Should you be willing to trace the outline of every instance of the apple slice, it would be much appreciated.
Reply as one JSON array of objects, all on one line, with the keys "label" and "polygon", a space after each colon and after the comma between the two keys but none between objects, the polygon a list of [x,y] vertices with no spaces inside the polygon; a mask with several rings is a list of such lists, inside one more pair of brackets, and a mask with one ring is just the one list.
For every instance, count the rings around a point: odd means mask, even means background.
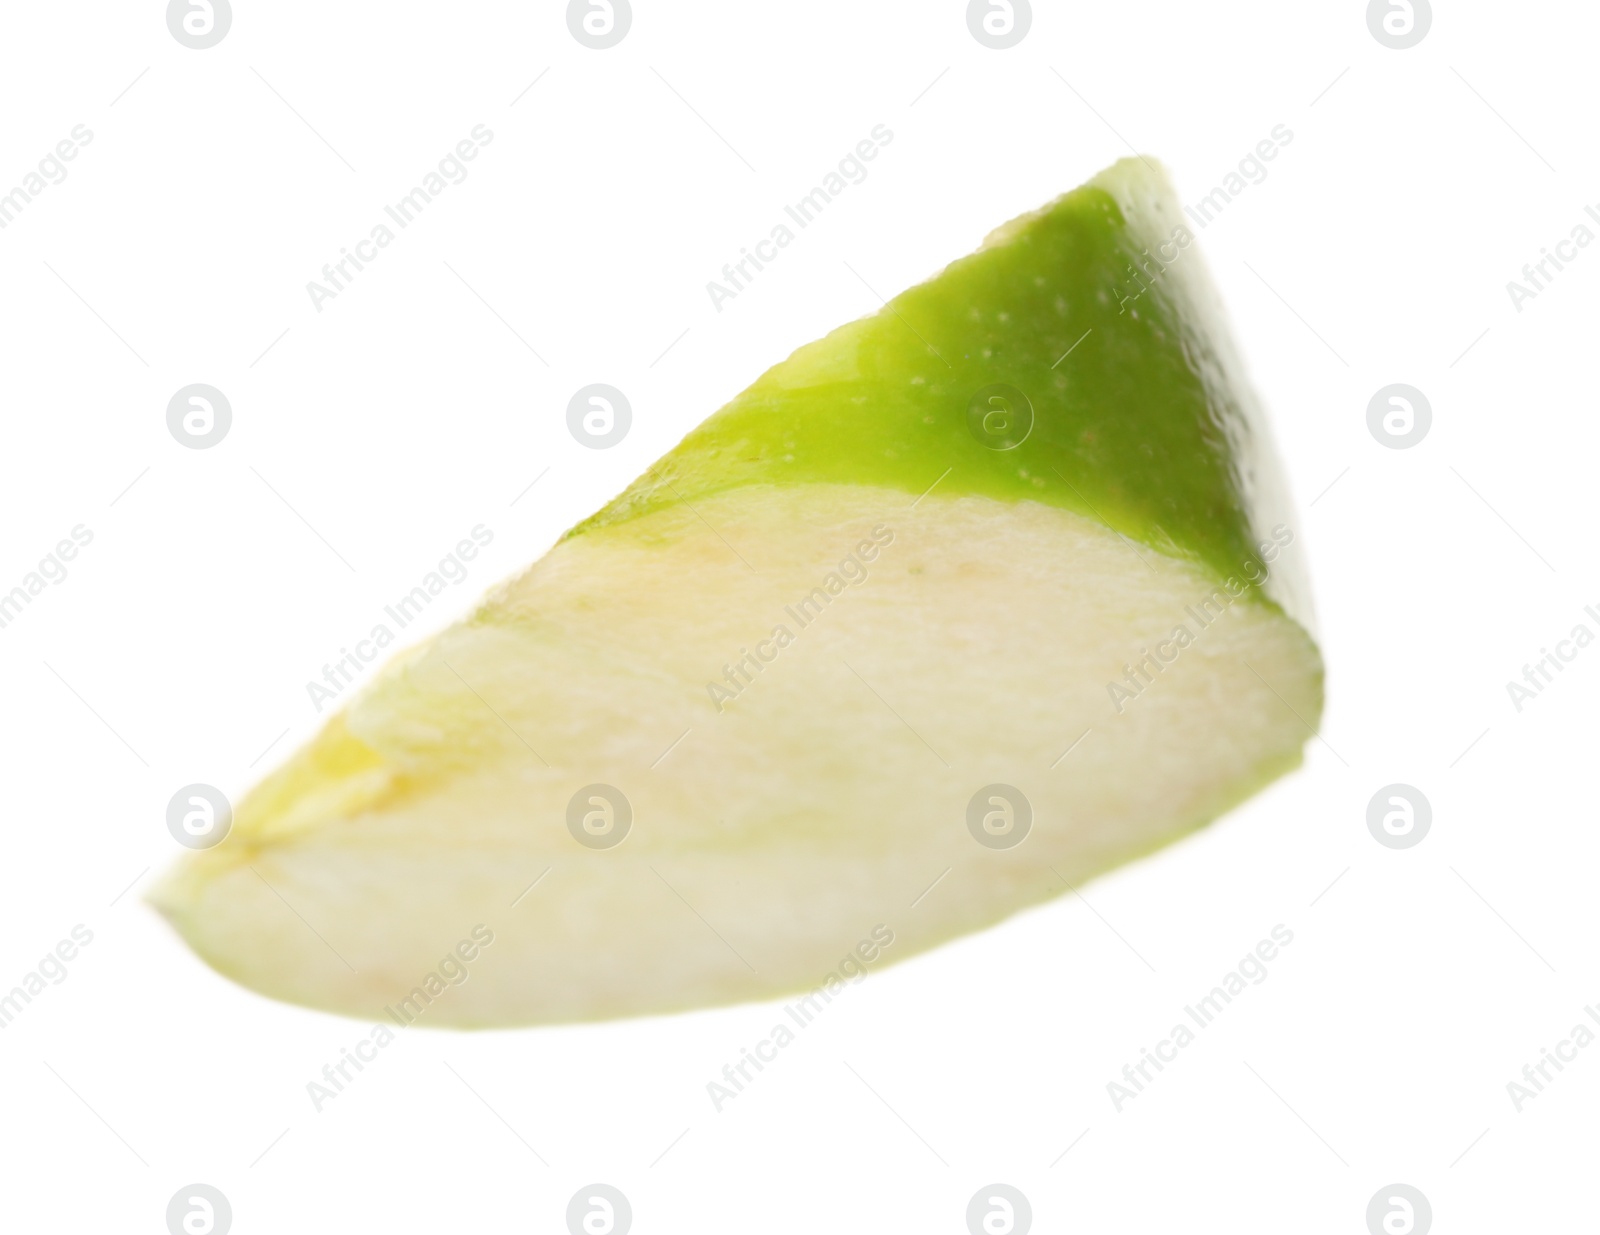
[{"label": "apple slice", "polygon": [[241,802],[225,842],[184,858],[152,898],[201,957],[226,975],[272,997],[353,1015],[469,1028],[598,1019],[771,997],[838,981],[991,924],[1199,827],[1297,763],[1322,704],[1322,672],[1285,494],[1260,412],[1166,178],[1144,159],[1122,161],[1076,191],[995,231],[975,254],[780,363],[464,621],[395,659],[348,708]]}]

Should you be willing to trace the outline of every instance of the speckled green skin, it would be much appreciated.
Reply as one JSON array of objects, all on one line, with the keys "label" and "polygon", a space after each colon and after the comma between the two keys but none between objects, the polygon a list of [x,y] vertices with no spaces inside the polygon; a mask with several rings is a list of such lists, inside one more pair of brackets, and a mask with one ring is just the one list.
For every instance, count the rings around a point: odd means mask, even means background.
[{"label": "speckled green skin", "polygon": [[[609,528],[675,501],[740,486],[837,482],[879,485],[918,495],[936,484],[939,495],[972,494],[1049,504],[1089,515],[1158,550],[1205,563],[1222,576],[1238,575],[1287,510],[1259,409],[1246,383],[1193,240],[1163,173],[1144,159],[1128,159],[1040,210],[997,230],[980,250],[895,298],[879,313],[840,328],[774,367],[692,433],[612,503],[568,535]],[[1035,414],[1030,436],[1010,451],[990,449],[968,430],[968,407],[976,391],[1003,382],[1024,391]],[[1254,593],[1307,620],[1291,582],[1276,577]]]}]

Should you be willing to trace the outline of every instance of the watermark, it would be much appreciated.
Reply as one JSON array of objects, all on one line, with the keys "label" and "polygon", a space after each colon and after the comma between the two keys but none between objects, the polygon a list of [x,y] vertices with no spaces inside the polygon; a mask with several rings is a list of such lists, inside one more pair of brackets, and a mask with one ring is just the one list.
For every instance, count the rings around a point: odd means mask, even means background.
[{"label": "watermark", "polygon": [[166,12],[166,24],[174,39],[185,47],[196,50],[208,49],[220,43],[230,30],[232,15],[229,0],[170,0]]},{"label": "watermark", "polygon": [[1021,445],[1030,434],[1034,423],[1034,414],[1030,400],[1023,391],[1007,383],[990,383],[977,390],[970,399],[967,410],[967,425],[973,438],[986,448],[998,451],[1008,451]]},{"label": "watermark", "polygon": [[620,1189],[606,1183],[595,1183],[579,1189],[569,1201],[566,1212],[566,1224],[570,1235],[626,1235],[631,1228],[632,1218],[631,1203]]},{"label": "watermark", "polygon": [[[1137,268],[1131,263],[1126,267],[1132,283],[1118,289],[1119,314],[1129,313],[1129,306],[1153,288],[1194,240],[1193,233],[1180,222],[1166,242],[1158,243],[1156,255],[1152,255],[1148,248],[1141,249]],[[1138,313],[1136,307],[1131,314],[1137,319]],[[1128,294],[1123,294],[1129,288],[1133,290]]]},{"label": "watermark", "polygon": [[395,641],[397,632],[415,621],[451,585],[458,586],[468,578],[468,564],[493,541],[494,532],[481,522],[472,528],[468,538],[463,538],[406,594],[382,609],[388,620],[375,623],[365,638],[355,641],[355,648],[341,647],[339,658],[330,664],[324,664],[321,681],[312,680],[305,683],[307,694],[317,713],[357,681],[366,666],[374,663],[381,651]]},{"label": "watermark", "polygon": [[1431,1205],[1424,1194],[1412,1185],[1397,1183],[1379,1189],[1370,1200],[1366,1212],[1366,1222],[1371,1235],[1427,1235],[1432,1223]]},{"label": "watermark", "polygon": [[1422,841],[1430,829],[1432,817],[1431,804],[1421,791],[1405,783],[1395,783],[1379,789],[1369,801],[1366,814],[1368,830],[1381,845],[1396,850],[1411,848]]},{"label": "watermark", "polygon": [[[393,1007],[385,1005],[383,1010],[398,1027],[405,1028],[415,1023],[425,1010],[454,987],[464,984],[470,975],[468,967],[494,940],[493,932],[480,923],[471,929],[470,938],[462,940]],[[322,1068],[322,1081],[307,1081],[306,1090],[317,1114],[322,1113],[325,1104],[342,1095],[365,1068],[379,1057],[379,1052],[396,1041],[396,1030],[380,1023],[372,1026],[370,1034],[358,1040],[353,1048],[341,1048],[340,1058]]]},{"label": "watermark", "polygon": [[11,990],[0,997],[0,1030],[8,1028],[32,1002],[34,998],[42,994],[51,986],[58,986],[65,981],[69,973],[68,964],[77,958],[80,948],[88,946],[94,939],[94,933],[83,924],[76,924],[69,933],[69,938],[62,939],[41,960],[33,970],[25,974]]},{"label": "watermark", "polygon": [[[1521,1081],[1514,1080],[1507,1083],[1506,1090],[1517,1114],[1522,1113],[1525,1103],[1539,1096],[1553,1079],[1551,1068],[1558,1074],[1565,1070],[1564,1064],[1577,1061],[1579,1050],[1586,1048],[1596,1040],[1596,1031],[1579,1021],[1569,1032],[1568,1036],[1558,1041],[1553,1049],[1541,1046],[1539,1062],[1523,1066]],[[1600,1025],[1600,1006],[1586,1005],[1583,1011],[1596,1025]]]},{"label": "watermark", "polygon": [[[482,149],[494,141],[494,133],[481,123],[472,128],[468,137],[461,140],[408,192],[395,203],[384,205],[384,212],[401,231],[408,228],[449,186],[462,184],[469,174],[467,164],[474,160]],[[322,281],[310,280],[305,286],[313,307],[320,314],[325,303],[349,289],[358,274],[395,240],[397,232],[386,223],[380,222],[372,228],[368,237],[356,242],[352,248],[341,248],[341,258],[322,267]]]},{"label": "watermark", "polygon": [[405,1027],[411,1025],[431,1003],[446,994],[450,988],[464,984],[470,975],[468,966],[479,958],[482,950],[494,943],[494,932],[482,924],[476,924],[469,933],[469,938],[463,939],[409,993],[392,1008],[385,1004],[384,1011],[398,1025]]},{"label": "watermark", "polygon": [[[1512,680],[1506,681],[1506,689],[1511,703],[1519,715],[1525,705],[1538,697],[1570,663],[1576,660],[1578,653],[1595,641],[1595,637],[1588,625],[1581,622],[1574,626],[1566,638],[1557,641],[1554,652],[1541,646],[1541,658],[1532,664],[1523,666],[1522,682]],[[1600,611],[1592,604],[1583,609],[1586,616],[1600,625]]]},{"label": "watermark", "polygon": [[220,790],[206,783],[193,783],[178,790],[169,801],[166,811],[166,819],[169,832],[180,845],[193,850],[209,849],[221,843],[230,832],[232,820],[231,802]]},{"label": "watermark", "polygon": [[966,821],[969,832],[980,845],[993,850],[1011,849],[1022,843],[1032,829],[1033,813],[1030,801],[1019,789],[1008,784],[994,783],[979,789],[969,801],[966,811]]},{"label": "watermark", "polygon": [[1025,38],[1029,31],[1032,17],[1030,0],[969,0],[966,12],[966,21],[969,31],[977,42],[991,50],[1005,50],[1015,46]]},{"label": "watermark", "polygon": [[379,1051],[388,1046],[395,1040],[395,1031],[382,1024],[375,1024],[370,1035],[358,1040],[353,1051],[349,1048],[341,1048],[341,1057],[331,1064],[324,1065],[322,1075],[327,1085],[312,1080],[305,1086],[317,1113],[322,1113],[324,1104],[338,1097],[355,1078],[350,1073],[351,1067],[358,1074],[364,1070],[364,1065],[377,1060]]},{"label": "watermark", "polygon": [[631,405],[621,391],[610,385],[596,383],[582,387],[570,398],[567,410],[567,424],[574,439],[584,446],[597,450],[610,448],[623,441],[631,426]]},{"label": "watermark", "polygon": [[185,386],[173,394],[167,406],[166,421],[171,436],[183,446],[197,450],[207,449],[221,442],[231,429],[232,415],[230,402],[220,390],[208,384],[196,383]]},{"label": "watermark", "polygon": [[1130,701],[1142,695],[1166,669],[1176,663],[1182,653],[1241,596],[1253,585],[1260,585],[1268,578],[1270,565],[1294,540],[1294,532],[1285,525],[1280,524],[1271,529],[1272,540],[1260,542],[1257,547],[1259,559],[1249,558],[1241,565],[1239,574],[1230,575],[1207,596],[1194,604],[1186,605],[1184,611],[1192,623],[1180,623],[1153,649],[1141,647],[1142,656],[1136,663],[1123,665],[1123,679],[1107,681],[1106,688],[1114,710],[1119,716]]},{"label": "watermark", "polygon": [[1292,143],[1295,135],[1285,124],[1277,124],[1270,131],[1269,136],[1258,141],[1252,151],[1238,161],[1235,170],[1226,174],[1219,185],[1215,187],[1193,207],[1185,206],[1184,211],[1202,230],[1232,202],[1252,186],[1261,184],[1268,176],[1270,169],[1265,165],[1276,159],[1283,148]]},{"label": "watermark", "polygon": [[784,606],[784,613],[795,625],[794,631],[785,623],[776,623],[767,639],[758,642],[754,651],[741,646],[739,659],[723,667],[723,681],[708,681],[706,685],[711,702],[719,713],[725,710],[726,704],[738,698],[779,655],[797,640],[798,632],[811,625],[836,598],[868,579],[867,565],[875,561],[882,550],[894,542],[894,531],[886,525],[880,524],[871,529],[870,538],[863,538],[816,587],[793,604]]},{"label": "watermark", "polygon": [[1408,49],[1423,41],[1431,27],[1432,15],[1429,0],[1370,0],[1366,12],[1366,23],[1371,34],[1383,46],[1396,50]]},{"label": "watermark", "polygon": [[9,226],[29,204],[45,192],[46,188],[61,184],[68,176],[67,163],[75,159],[82,148],[92,143],[95,134],[84,125],[79,123],[39,161],[35,170],[26,173],[15,187],[0,197],[0,231]]},{"label": "watermark", "polygon": [[596,50],[608,49],[623,41],[631,27],[632,14],[629,0],[570,0],[566,12],[566,24],[574,39],[585,47]]},{"label": "watermark", "polygon": [[1032,1223],[1031,1204],[1021,1190],[1009,1184],[995,1183],[978,1190],[969,1201],[966,1211],[966,1223],[970,1235],[1027,1235]]},{"label": "watermark", "polygon": [[[862,183],[868,176],[867,163],[876,159],[881,149],[892,143],[895,135],[885,124],[878,124],[871,129],[868,137],[861,139],[812,190],[793,204],[783,206],[784,213],[803,231],[850,186]],[[784,222],[778,222],[770,231],[769,235],[749,248],[741,248],[741,258],[722,267],[721,280],[708,281],[706,288],[712,307],[720,314],[725,301],[733,299],[748,288],[760,272],[795,241],[797,233]]]},{"label": "watermark", "polygon": [[578,843],[589,849],[598,850],[610,849],[622,843],[631,830],[633,815],[630,801],[622,791],[608,784],[594,783],[579,789],[569,801],[566,817],[569,832]]},{"label": "watermark", "polygon": [[[1579,222],[1572,228],[1568,237],[1555,243],[1553,254],[1549,248],[1541,248],[1541,260],[1523,265],[1521,273],[1523,281],[1512,280],[1507,282],[1506,289],[1516,313],[1522,313],[1524,301],[1535,299],[1542,291],[1546,291],[1557,276],[1595,240],[1595,234],[1585,222]],[[1585,204],[1583,208],[1590,221],[1600,227],[1600,211],[1593,204]]]},{"label": "watermark", "polygon": [[68,576],[67,563],[75,559],[79,551],[93,541],[94,534],[85,524],[74,525],[67,538],[63,538],[37,564],[35,569],[26,573],[20,583],[8,591],[0,594],[0,630],[11,625],[32,602],[50,586],[64,582]]},{"label": "watermark", "polygon": [[1367,410],[1367,425],[1372,436],[1380,444],[1391,449],[1407,449],[1420,443],[1427,435],[1431,426],[1431,403],[1419,389],[1403,383],[1393,383],[1380,389],[1370,398]]},{"label": "watermark", "polygon": [[[1270,974],[1266,964],[1278,957],[1279,947],[1287,947],[1294,939],[1293,932],[1281,923],[1271,928],[1270,939],[1263,939],[1205,996],[1182,1010],[1201,1031],[1210,1026],[1227,1006],[1250,985],[1260,985]],[[1158,1041],[1153,1052],[1141,1047],[1138,1063],[1123,1066],[1121,1081],[1114,1080],[1107,1083],[1107,1092],[1119,1115],[1125,1103],[1140,1095],[1153,1080],[1151,1068],[1158,1074],[1178,1058],[1179,1051],[1197,1040],[1196,1032],[1180,1020],[1169,1032],[1169,1036]]]},{"label": "watermark", "polygon": [[178,1190],[169,1201],[166,1212],[166,1224],[170,1235],[227,1235],[231,1228],[232,1220],[231,1204],[221,1190],[209,1184],[195,1183]]},{"label": "watermark", "polygon": [[[782,1009],[799,1030],[809,1027],[834,998],[846,989],[846,983],[857,984],[865,979],[870,965],[894,942],[894,932],[881,922],[873,927],[868,938],[859,941],[854,950],[841,959],[816,988]],[[721,1082],[714,1080],[707,1083],[706,1089],[717,1113],[721,1114],[725,1104],[740,1095],[754,1079],[751,1068],[758,1074],[777,1059],[780,1051],[797,1040],[796,1030],[780,1021],[753,1049],[742,1048],[737,1061],[723,1066]]]}]

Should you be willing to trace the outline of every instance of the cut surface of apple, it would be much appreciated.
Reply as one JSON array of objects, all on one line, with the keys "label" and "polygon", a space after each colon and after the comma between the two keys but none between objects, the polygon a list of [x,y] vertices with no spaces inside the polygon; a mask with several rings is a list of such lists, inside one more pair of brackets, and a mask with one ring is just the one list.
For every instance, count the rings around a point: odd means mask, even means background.
[{"label": "cut surface of apple", "polygon": [[[1265,425],[1166,177],[1144,159],[1123,161],[1077,190],[993,233],[978,252],[776,366],[465,620],[392,661],[351,705],[239,803],[223,843],[185,857],[151,897],[192,947],[217,970],[268,996],[343,1013],[437,1026],[509,1026],[666,1012],[810,990],[993,924],[1201,826],[1297,763],[1322,709],[1322,677],[1296,535]],[[440,971],[477,926],[494,941]]]}]

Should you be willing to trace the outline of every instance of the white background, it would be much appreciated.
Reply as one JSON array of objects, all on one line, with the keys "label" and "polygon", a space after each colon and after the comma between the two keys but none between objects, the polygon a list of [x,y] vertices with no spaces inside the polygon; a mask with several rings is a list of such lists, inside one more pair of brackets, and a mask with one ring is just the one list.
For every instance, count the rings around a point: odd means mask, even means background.
[{"label": "white background", "polygon": [[[1416,48],[1381,47],[1357,3],[1039,3],[1028,38],[1009,52],[979,46],[954,0],[715,5],[640,1],[622,44],[592,52],[568,34],[561,4],[238,4],[228,38],[205,52],[181,47],[147,2],[7,6],[0,38],[0,193],[81,123],[94,140],[0,236],[0,590],[9,590],[77,523],[94,541],[0,637],[0,747],[6,754],[0,989],[9,988],[79,922],[95,940],[0,1036],[0,1122],[8,1229],[159,1232],[173,1191],[202,1180],[230,1197],[236,1231],[562,1231],[568,1197],[596,1179],[627,1192],[638,1232],[962,1231],[973,1191],[1001,1180],[1027,1193],[1036,1230],[1362,1232],[1373,1192],[1398,1180],[1427,1194],[1439,1232],[1572,1229],[1589,1214],[1600,1049],[1588,1049],[1518,1114],[1505,1087],[1600,1000],[1593,912],[1596,648],[1518,714],[1504,686],[1600,602],[1593,550],[1595,248],[1517,312],[1505,287],[1600,202],[1591,71],[1600,15],[1582,5],[1445,4]],[[207,970],[140,899],[176,852],[163,812],[179,785],[211,781],[236,798],[319,725],[304,687],[477,522],[495,542],[427,621],[435,629],[541,552],[773,361],[879,302],[846,265],[888,296],[971,249],[987,231],[1137,149],[1162,159],[1192,204],[1280,123],[1295,140],[1199,237],[1274,423],[1312,567],[1330,690],[1325,724],[1302,769],[1199,835],[998,928],[873,974],[719,1114],[704,1085],[775,1022],[775,1005],[527,1032],[405,1034],[318,1115],[305,1088],[365,1027],[257,997]],[[1105,1087],[1278,922],[1295,941],[1219,1022],[1119,1114]],[[895,136],[860,183],[719,314],[704,287],[879,123]],[[495,139],[438,202],[319,314],[304,289],[478,123]],[[615,450],[587,451],[565,429],[566,399],[590,381],[626,391],[635,427]],[[166,430],[166,400],[192,381],[225,391],[234,426],[215,449],[185,450]],[[1367,800],[1391,781],[1416,785],[1435,811],[1423,844],[1392,852],[1367,832]],[[1366,429],[1367,399],[1393,381],[1425,391],[1435,420],[1419,447],[1387,450]]]}]

